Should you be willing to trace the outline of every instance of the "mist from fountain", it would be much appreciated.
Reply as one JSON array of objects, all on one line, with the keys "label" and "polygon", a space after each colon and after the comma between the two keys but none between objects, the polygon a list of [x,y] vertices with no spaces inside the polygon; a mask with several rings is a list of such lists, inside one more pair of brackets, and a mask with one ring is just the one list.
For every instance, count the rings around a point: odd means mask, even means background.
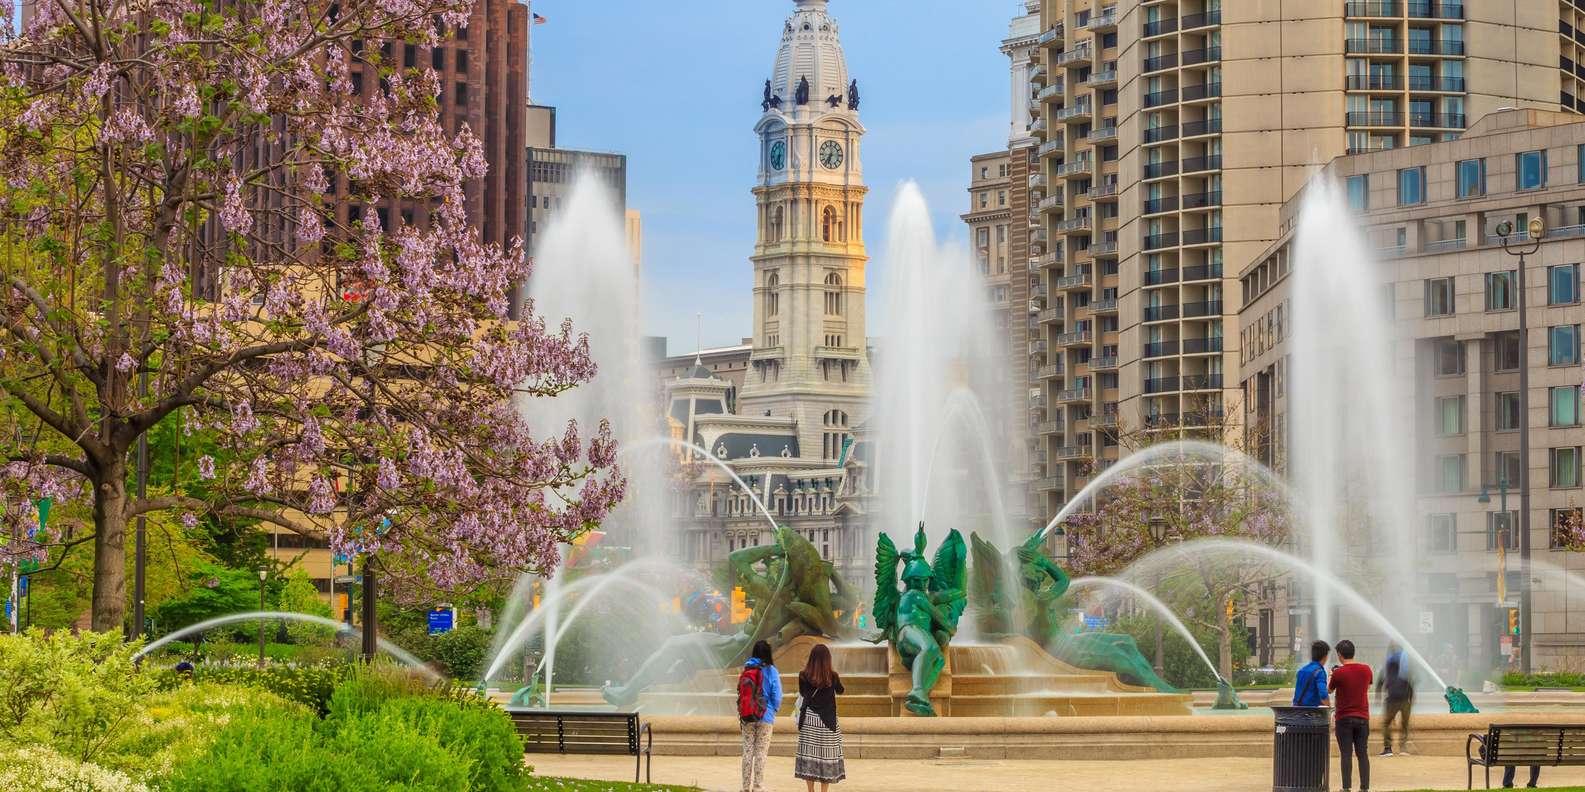
[{"label": "mist from fountain", "polygon": [[[205,620],[176,630],[150,643],[134,654],[133,659],[138,660],[184,637],[226,625],[257,620],[272,621],[296,621],[327,627],[337,631],[345,631],[361,636],[361,631],[335,620],[317,615],[280,611],[253,611],[225,615]],[[377,647],[404,664],[417,670],[434,680],[441,679],[423,661],[399,646],[383,638],[377,638]]]},{"label": "mist from fountain", "polygon": [[1167,622],[1188,644],[1204,663],[1216,679],[1225,681],[1212,661],[1189,629],[1171,609],[1151,592],[1138,585],[1123,579],[1103,576],[1088,576],[1074,579],[1070,582],[1069,591],[1080,590],[1088,588],[1112,588],[1141,600]]},{"label": "mist from fountain", "polygon": [[[997,471],[1007,468],[1002,450],[1011,440],[995,428],[1005,423],[1007,386],[1004,361],[989,351],[1001,348],[984,282],[967,248],[937,244],[929,210],[917,185],[906,181],[900,188],[889,219],[889,246],[884,259],[884,277],[877,277],[879,308],[870,324],[882,348],[876,363],[870,424],[874,429],[880,512],[891,531],[911,531],[916,523],[924,521],[933,546],[952,528],[980,527],[1006,547],[1011,539],[1004,512],[1006,500]],[[966,469],[953,468],[952,482],[933,464],[936,458],[972,461]],[[988,524],[979,504],[992,504]]]},{"label": "mist from fountain", "polygon": [[[1405,412],[1413,402],[1400,393],[1392,362],[1395,348],[1391,298],[1381,299],[1381,286],[1387,286],[1338,187],[1323,177],[1311,183],[1303,199],[1292,265],[1291,311],[1292,345],[1286,390],[1289,397],[1293,452],[1288,454],[1288,471],[1307,508],[1298,514],[1308,556],[1315,568],[1346,580],[1363,580],[1357,565],[1381,564],[1374,576],[1385,581],[1386,589],[1377,593],[1395,624],[1405,624],[1415,609],[1416,483],[1412,453],[1415,420]],[[1315,592],[1313,610],[1317,635],[1336,635],[1331,594],[1323,588]],[[1356,559],[1343,558],[1349,547],[1357,551]]]}]

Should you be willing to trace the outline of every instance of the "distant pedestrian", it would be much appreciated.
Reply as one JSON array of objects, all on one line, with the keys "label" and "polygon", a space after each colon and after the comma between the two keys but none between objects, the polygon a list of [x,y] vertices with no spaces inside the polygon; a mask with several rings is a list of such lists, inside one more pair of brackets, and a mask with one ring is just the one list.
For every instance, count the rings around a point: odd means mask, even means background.
[{"label": "distant pedestrian", "polygon": [[1373,675],[1368,665],[1354,661],[1355,647],[1351,640],[1342,640],[1335,647],[1342,666],[1334,667],[1328,689],[1336,693],[1335,732],[1340,751],[1341,772],[1344,792],[1350,792],[1352,788],[1352,762],[1357,758],[1360,775],[1360,792],[1368,792],[1370,785],[1370,773],[1368,752],[1369,728],[1369,696]]},{"label": "distant pedestrian", "polygon": [[742,779],[741,792],[766,792],[763,779],[776,712],[780,705],[783,692],[779,674],[774,665],[772,649],[768,641],[760,640],[755,643],[738,681],[738,706],[742,737]]},{"label": "distant pedestrian", "polygon": [[1327,673],[1324,664],[1331,650],[1330,644],[1323,640],[1315,640],[1311,646],[1311,662],[1298,670],[1295,681],[1295,688],[1292,705],[1314,707],[1328,705],[1328,688]]},{"label": "distant pedestrian", "polygon": [[818,644],[812,649],[805,667],[798,677],[800,707],[796,715],[799,736],[795,764],[795,777],[805,780],[809,792],[813,792],[817,781],[824,792],[829,789],[829,785],[845,779],[845,767],[842,736],[837,719],[836,696],[846,693],[839,675],[834,669],[830,650],[825,644]]},{"label": "distant pedestrian", "polygon": [[1410,717],[1414,699],[1414,688],[1407,672],[1404,650],[1394,642],[1389,647],[1382,674],[1376,681],[1376,691],[1379,696],[1385,690],[1382,723],[1384,746],[1381,756],[1390,758],[1394,754],[1391,728],[1395,719],[1399,721],[1400,735],[1398,754],[1408,755]]}]

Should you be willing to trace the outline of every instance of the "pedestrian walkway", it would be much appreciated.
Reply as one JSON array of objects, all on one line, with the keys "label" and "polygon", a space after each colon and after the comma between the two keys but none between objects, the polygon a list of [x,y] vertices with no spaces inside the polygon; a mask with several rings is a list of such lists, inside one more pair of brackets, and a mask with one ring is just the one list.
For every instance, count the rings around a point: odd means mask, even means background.
[{"label": "pedestrian walkway", "polygon": [[[1055,789],[1071,792],[1265,792],[1271,791],[1271,759],[1129,760],[1111,761],[869,760],[848,760],[849,780],[833,788],[837,792],[981,792],[1049,792]],[[1465,773],[1463,757],[1433,756],[1402,756],[1372,760],[1372,790],[1465,789]],[[657,756],[654,765],[654,783],[694,784],[709,792],[738,792],[739,766],[736,757],[699,757]],[[606,780],[632,780],[631,758],[534,755],[528,758],[539,774]],[[805,783],[793,778],[793,757],[772,756],[766,778],[770,792],[803,792]],[[1585,768],[1545,768],[1541,786],[1585,785]],[[1333,789],[1339,788],[1338,768],[1333,757]],[[1477,767],[1476,789],[1483,788],[1483,777]],[[1493,774],[1494,787],[1500,777],[1500,770]]]}]

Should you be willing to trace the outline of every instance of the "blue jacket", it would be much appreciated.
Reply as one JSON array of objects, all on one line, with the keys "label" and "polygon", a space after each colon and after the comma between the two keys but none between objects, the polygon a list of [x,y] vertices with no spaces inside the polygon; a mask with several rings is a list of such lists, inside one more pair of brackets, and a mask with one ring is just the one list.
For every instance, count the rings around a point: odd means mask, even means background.
[{"label": "blue jacket", "polygon": [[777,711],[781,705],[783,694],[782,684],[778,671],[774,665],[765,665],[756,658],[751,658],[745,664],[746,668],[762,667],[763,684],[767,705],[765,714],[761,721],[765,723],[774,723]]},{"label": "blue jacket", "polygon": [[1322,706],[1328,697],[1327,674],[1325,667],[1321,663],[1312,661],[1297,672],[1295,690],[1292,702],[1293,706]]}]

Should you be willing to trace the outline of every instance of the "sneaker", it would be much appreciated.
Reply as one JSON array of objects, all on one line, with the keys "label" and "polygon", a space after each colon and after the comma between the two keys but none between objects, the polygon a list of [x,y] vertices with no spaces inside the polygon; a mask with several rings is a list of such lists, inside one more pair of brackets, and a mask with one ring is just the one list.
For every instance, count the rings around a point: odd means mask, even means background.
[{"label": "sneaker", "polygon": [[1380,758],[1385,758],[1394,756],[1394,753],[1389,749],[1384,749],[1379,755]]}]

